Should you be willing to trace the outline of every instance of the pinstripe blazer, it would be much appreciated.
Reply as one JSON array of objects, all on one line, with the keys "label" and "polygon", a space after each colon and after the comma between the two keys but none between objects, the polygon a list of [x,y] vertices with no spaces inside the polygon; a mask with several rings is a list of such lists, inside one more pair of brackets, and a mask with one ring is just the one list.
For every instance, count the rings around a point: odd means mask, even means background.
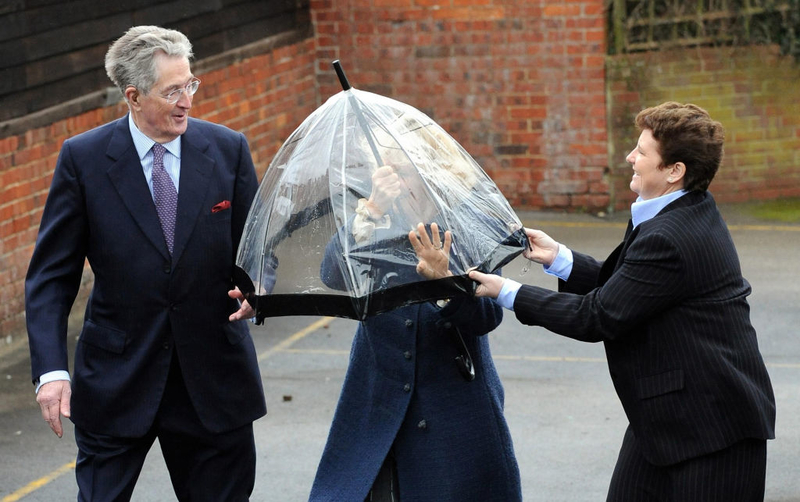
[{"label": "pinstripe blazer", "polygon": [[575,252],[573,270],[567,282],[559,281],[559,292],[526,285],[520,289],[513,308],[521,323],[539,326],[568,337],[587,342],[604,342],[611,378],[646,460],[657,465],[668,465],[719,450],[745,438],[774,439],[775,403],[770,380],[757,345],[756,333],[750,321],[747,297],[752,290],[741,274],[738,256],[727,228],[710,193],[692,191],[665,207],[658,215],[632,229],[630,224],[624,241],[603,263]]}]

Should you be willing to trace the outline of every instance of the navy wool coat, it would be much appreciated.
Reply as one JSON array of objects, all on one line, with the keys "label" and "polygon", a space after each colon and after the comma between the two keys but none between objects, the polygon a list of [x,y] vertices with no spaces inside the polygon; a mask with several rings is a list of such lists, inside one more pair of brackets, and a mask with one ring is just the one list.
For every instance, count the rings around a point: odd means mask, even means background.
[{"label": "navy wool coat", "polygon": [[[498,326],[502,319],[502,309],[489,299],[455,298],[444,309],[431,302],[412,305],[374,316],[360,323],[353,341],[348,369],[329,435],[310,495],[310,501],[362,501],[367,495],[391,447],[395,456],[400,495],[402,502],[423,501],[473,500],[507,502],[521,499],[519,472],[508,427],[503,415],[503,389],[491,357],[488,338],[484,335]],[[461,352],[455,329],[459,330],[472,357],[476,372],[476,379],[468,382],[460,373],[454,360]],[[333,286],[340,278],[328,276],[324,279]],[[412,266],[398,274],[417,274]]]}]

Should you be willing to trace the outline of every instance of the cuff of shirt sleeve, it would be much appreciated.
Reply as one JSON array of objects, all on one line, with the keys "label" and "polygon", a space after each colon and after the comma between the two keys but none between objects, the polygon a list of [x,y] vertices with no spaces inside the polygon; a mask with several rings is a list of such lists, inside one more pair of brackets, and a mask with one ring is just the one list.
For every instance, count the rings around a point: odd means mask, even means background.
[{"label": "cuff of shirt sleeve", "polygon": [[36,383],[35,391],[37,394],[42,385],[54,381],[64,380],[69,381],[71,380],[68,372],[64,370],[58,370],[54,371],[48,372],[41,376]]},{"label": "cuff of shirt sleeve", "polygon": [[559,243],[559,251],[554,261],[549,267],[545,266],[543,268],[545,273],[555,276],[562,280],[567,281],[571,273],[574,260],[572,252],[569,248]]},{"label": "cuff of shirt sleeve", "polygon": [[506,278],[503,283],[501,290],[496,300],[500,306],[509,310],[513,311],[514,302],[518,291],[522,285],[522,284],[511,279]]}]

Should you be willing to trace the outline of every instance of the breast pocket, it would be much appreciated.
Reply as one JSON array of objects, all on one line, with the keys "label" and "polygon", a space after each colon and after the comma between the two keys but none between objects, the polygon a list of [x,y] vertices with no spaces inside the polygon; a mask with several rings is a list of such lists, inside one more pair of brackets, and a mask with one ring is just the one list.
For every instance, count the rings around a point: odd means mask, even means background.
[{"label": "breast pocket", "polygon": [[197,230],[203,241],[205,246],[218,246],[221,244],[225,244],[223,251],[227,251],[227,247],[231,244],[231,226],[232,222],[230,209],[216,213],[211,213],[206,215],[198,220]]}]

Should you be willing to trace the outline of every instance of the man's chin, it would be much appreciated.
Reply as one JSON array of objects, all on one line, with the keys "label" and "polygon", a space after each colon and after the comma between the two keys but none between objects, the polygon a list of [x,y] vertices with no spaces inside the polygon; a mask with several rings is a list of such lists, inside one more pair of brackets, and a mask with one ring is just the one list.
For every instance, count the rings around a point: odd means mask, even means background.
[{"label": "man's chin", "polygon": [[176,135],[182,135],[186,130],[188,126],[188,116],[184,116],[182,119],[173,118],[173,130]]}]

